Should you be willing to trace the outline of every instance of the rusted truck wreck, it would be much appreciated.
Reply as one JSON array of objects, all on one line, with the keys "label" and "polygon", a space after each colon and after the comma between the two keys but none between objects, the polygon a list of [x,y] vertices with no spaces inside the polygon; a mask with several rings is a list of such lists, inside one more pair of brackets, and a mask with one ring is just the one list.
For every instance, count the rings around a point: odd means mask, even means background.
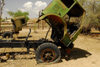
[{"label": "rusted truck wreck", "polygon": [[[43,39],[42,39],[35,41],[28,41],[28,38],[31,31],[29,33],[25,41],[21,42],[13,41],[13,40],[10,42],[4,43],[4,41],[1,41],[0,43],[0,47],[20,47],[22,46],[18,44],[23,44],[25,48],[26,47],[29,51],[29,48],[33,48],[35,49],[36,59],[37,63],[45,63],[43,62],[51,63],[58,62],[61,58],[61,52],[59,48],[60,47],[61,49],[65,49],[65,51],[67,51],[73,48],[74,47],[73,43],[77,38],[80,33],[83,26],[84,20],[85,11],[81,6],[77,0],[53,0],[45,9],[41,11],[38,19],[37,23],[42,20],[45,20],[48,25],[49,25],[51,29],[52,27],[52,32],[51,39],[54,41],[50,41],[46,39],[46,38],[48,34],[48,31],[45,38]],[[81,20],[80,21],[76,23],[72,22],[70,22],[71,17],[79,17],[77,18]],[[2,46],[1,46],[2,44],[6,44]],[[66,15],[67,17],[66,19],[65,17]],[[16,46],[14,45],[12,44],[16,44]],[[66,20],[67,19],[67,22]]]}]

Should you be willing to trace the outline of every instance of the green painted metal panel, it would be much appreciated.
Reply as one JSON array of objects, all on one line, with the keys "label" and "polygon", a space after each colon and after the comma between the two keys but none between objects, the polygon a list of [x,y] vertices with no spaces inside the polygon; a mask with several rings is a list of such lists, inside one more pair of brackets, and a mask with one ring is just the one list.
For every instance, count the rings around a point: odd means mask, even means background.
[{"label": "green painted metal panel", "polygon": [[56,14],[62,17],[68,12],[70,8],[69,8],[62,3],[61,0],[53,0],[52,3],[49,4],[47,8],[43,10],[43,14]]},{"label": "green painted metal panel", "polygon": [[[78,2],[77,0],[53,0],[42,12],[43,15],[39,18],[40,20],[45,18],[45,20],[49,20],[50,19],[44,17],[48,17],[50,15],[54,15],[60,17],[60,19],[64,22],[62,22],[64,25],[64,33],[62,39],[60,41],[67,47],[71,42],[75,41],[77,37],[80,33],[82,28],[82,26],[73,34],[75,35],[70,36],[68,35],[66,22],[63,21],[63,17],[67,14],[70,16],[77,16],[78,17],[83,16],[83,15],[85,11]],[[48,21],[49,24],[53,23],[57,23],[58,22],[52,21],[53,22]]]},{"label": "green painted metal panel", "polygon": [[68,47],[68,45],[72,42],[69,36],[68,37],[67,33],[61,41],[62,43]]}]

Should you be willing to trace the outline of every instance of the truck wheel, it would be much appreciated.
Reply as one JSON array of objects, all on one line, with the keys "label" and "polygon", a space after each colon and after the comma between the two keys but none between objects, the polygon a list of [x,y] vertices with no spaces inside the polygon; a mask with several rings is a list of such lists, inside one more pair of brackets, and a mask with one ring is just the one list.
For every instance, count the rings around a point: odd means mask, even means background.
[{"label": "truck wheel", "polygon": [[44,43],[40,45],[36,50],[36,59],[37,63],[54,63],[59,62],[61,58],[61,54],[60,51],[56,45],[52,43]]},{"label": "truck wheel", "polygon": [[12,32],[4,32],[2,35],[3,38],[9,37],[7,38],[13,38],[13,36]]}]

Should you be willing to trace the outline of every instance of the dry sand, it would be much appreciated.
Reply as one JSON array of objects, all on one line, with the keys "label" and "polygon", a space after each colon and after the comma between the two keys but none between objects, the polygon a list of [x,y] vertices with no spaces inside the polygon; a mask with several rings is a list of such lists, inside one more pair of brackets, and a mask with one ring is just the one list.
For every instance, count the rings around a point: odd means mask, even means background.
[{"label": "dry sand", "polygon": [[[23,55],[20,55],[16,56],[16,60],[10,59],[12,60],[7,60],[6,62],[0,63],[0,67],[100,67],[100,40],[98,39],[97,39],[87,36],[80,35],[76,41],[74,42],[75,46],[71,53],[70,59],[69,60],[65,60],[65,58],[60,59],[62,60],[62,61],[58,63],[52,64],[37,64],[35,58],[36,57],[32,54],[28,55],[27,54]],[[1,53],[3,51],[23,51],[27,50],[24,48],[20,48],[22,49],[18,48],[14,49],[13,47],[13,49],[9,48],[2,48],[1,50],[0,48]],[[32,33],[31,35],[34,37],[29,39],[33,39],[40,38],[41,35],[42,37],[42,35],[46,36],[42,33],[45,33],[43,32],[39,33],[36,33],[36,35]],[[39,35],[40,35],[39,38],[38,35]],[[24,32],[26,31],[25,29]],[[26,33],[27,35],[27,32]]]}]

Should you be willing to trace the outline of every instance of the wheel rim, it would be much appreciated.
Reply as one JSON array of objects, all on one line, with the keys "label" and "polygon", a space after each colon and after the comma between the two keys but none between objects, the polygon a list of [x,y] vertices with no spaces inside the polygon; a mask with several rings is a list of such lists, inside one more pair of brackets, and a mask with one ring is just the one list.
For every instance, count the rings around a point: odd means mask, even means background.
[{"label": "wheel rim", "polygon": [[50,63],[48,62],[53,62],[55,59],[56,58],[55,51],[49,48],[42,50],[41,55],[40,53],[42,61],[45,62]]}]

